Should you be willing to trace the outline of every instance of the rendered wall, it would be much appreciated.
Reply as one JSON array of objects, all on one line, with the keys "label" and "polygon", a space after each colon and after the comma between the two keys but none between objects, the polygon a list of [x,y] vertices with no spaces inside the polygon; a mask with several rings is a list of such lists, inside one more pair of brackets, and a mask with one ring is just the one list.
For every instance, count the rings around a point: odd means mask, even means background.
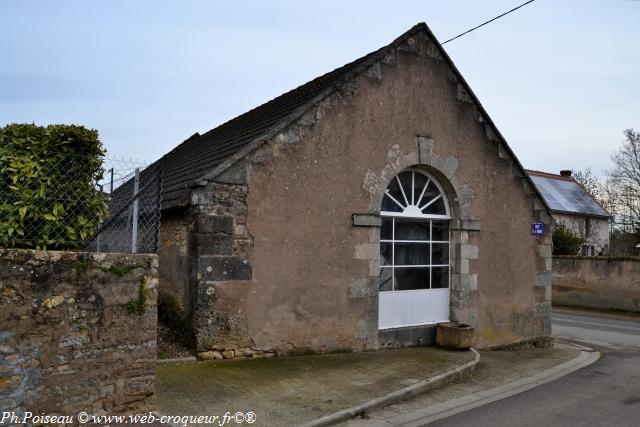
[{"label": "rendered wall", "polygon": [[[550,230],[551,218],[485,116],[425,33],[398,48],[333,95],[323,100],[298,120],[212,182],[193,189],[191,203],[196,215],[232,217],[233,236],[246,243],[229,254],[198,255],[197,268],[199,327],[207,335],[198,351],[226,349],[228,357],[254,355],[246,351],[287,353],[366,350],[396,345],[426,343],[428,331],[378,331],[379,224],[376,220],[384,190],[395,174],[408,167],[418,166],[438,177],[451,203],[452,254],[451,319],[473,324],[477,329],[476,346],[489,347],[550,335],[551,238],[530,236],[530,223],[542,220]],[[358,227],[352,223],[354,214],[368,215]]]},{"label": "rendered wall", "polygon": [[133,412],[149,409],[149,399],[153,396],[156,352],[156,323],[157,257],[153,255],[97,254],[69,252],[14,250],[0,250],[0,409],[7,411],[70,415],[86,410],[89,414]]},{"label": "rendered wall", "polygon": [[601,253],[606,254],[609,247],[609,223],[607,219],[590,218],[589,233],[586,232],[586,217],[582,216],[561,214],[552,214],[556,222],[564,224],[577,235],[585,239],[585,244],[594,246],[596,254]]},{"label": "rendered wall", "polygon": [[553,261],[554,270],[553,281],[553,304],[578,307],[605,309],[611,309],[640,312],[640,258],[581,257],[554,256]]}]

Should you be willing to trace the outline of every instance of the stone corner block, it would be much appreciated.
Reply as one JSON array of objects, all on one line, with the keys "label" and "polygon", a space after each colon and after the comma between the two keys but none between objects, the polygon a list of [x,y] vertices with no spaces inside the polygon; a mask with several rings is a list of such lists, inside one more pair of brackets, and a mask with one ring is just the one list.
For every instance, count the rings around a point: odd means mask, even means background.
[{"label": "stone corner block", "polygon": [[368,279],[364,278],[365,279],[357,279],[349,284],[349,290],[348,295],[350,299],[356,299],[369,298],[377,296],[378,290],[376,285],[376,281],[369,278]]},{"label": "stone corner block", "polygon": [[434,141],[430,138],[425,136],[417,135],[416,138],[418,158],[418,162],[421,164],[426,164],[432,155]]},{"label": "stone corner block", "polygon": [[460,255],[461,259],[469,260],[478,259],[479,255],[479,249],[477,245],[464,244],[460,244]]},{"label": "stone corner block", "polygon": [[381,227],[381,219],[378,215],[366,214],[358,214],[354,213],[352,216],[352,225],[362,227]]},{"label": "stone corner block", "polygon": [[549,302],[546,302],[542,303],[538,303],[534,305],[534,317],[549,317],[551,314],[551,303]]},{"label": "stone corner block", "polygon": [[379,244],[375,243],[363,243],[356,245],[354,252],[354,258],[360,260],[379,260]]},{"label": "stone corner block", "polygon": [[227,169],[219,175],[215,177],[214,181],[217,182],[227,184],[244,185],[248,184],[249,180],[247,165],[243,162],[239,162],[232,166]]},{"label": "stone corner block", "polygon": [[545,271],[547,272],[538,272],[534,274],[534,287],[545,287],[550,286],[552,285],[553,277],[553,272],[549,271]]},{"label": "stone corner block", "polygon": [[199,233],[219,233],[231,235],[233,234],[233,218],[229,216],[213,215],[197,215],[196,231]]},{"label": "stone corner block", "polygon": [[449,178],[453,176],[456,172],[459,164],[458,158],[452,155],[447,155],[443,161],[442,173]]},{"label": "stone corner block", "polygon": [[200,256],[198,259],[198,275],[205,281],[220,281],[243,280],[250,280],[252,277],[252,266],[249,260],[241,257],[233,256]]},{"label": "stone corner block", "polygon": [[481,231],[481,223],[479,220],[467,219],[460,219],[462,220],[452,221],[450,228],[451,230],[470,231]]},{"label": "stone corner block", "polygon": [[552,245],[548,244],[539,244],[537,248],[539,256],[543,258],[551,258],[552,256],[552,249],[553,249]]},{"label": "stone corner block", "polygon": [[199,255],[231,255],[233,247],[233,238],[231,235],[219,233],[195,233],[193,236],[193,245]]},{"label": "stone corner block", "polygon": [[466,293],[470,292],[477,291],[478,287],[478,275],[474,273],[475,274],[463,273],[455,273],[451,275],[451,290],[454,292],[459,292]]}]

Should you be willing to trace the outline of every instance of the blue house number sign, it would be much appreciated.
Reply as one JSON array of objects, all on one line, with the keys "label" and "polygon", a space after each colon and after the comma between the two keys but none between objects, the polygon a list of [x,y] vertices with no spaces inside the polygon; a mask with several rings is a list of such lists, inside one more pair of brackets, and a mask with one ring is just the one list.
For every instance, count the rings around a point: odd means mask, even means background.
[{"label": "blue house number sign", "polygon": [[534,235],[539,236],[544,234],[544,223],[536,222],[538,223],[532,223],[531,226],[531,235]]}]

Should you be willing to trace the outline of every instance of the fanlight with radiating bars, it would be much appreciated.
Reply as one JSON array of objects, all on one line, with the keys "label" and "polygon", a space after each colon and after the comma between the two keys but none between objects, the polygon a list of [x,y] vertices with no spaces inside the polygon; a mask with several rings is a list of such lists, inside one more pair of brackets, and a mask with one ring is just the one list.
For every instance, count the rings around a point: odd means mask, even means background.
[{"label": "fanlight with radiating bars", "polygon": [[448,217],[447,205],[444,194],[437,183],[430,177],[418,171],[404,171],[395,176],[387,187],[382,203],[381,214],[395,216],[420,217],[438,217],[443,218]]}]

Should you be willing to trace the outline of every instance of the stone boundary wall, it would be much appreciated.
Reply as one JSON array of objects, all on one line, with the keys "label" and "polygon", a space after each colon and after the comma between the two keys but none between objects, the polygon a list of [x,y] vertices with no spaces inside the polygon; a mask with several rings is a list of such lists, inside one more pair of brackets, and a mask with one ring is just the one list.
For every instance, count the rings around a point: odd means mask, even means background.
[{"label": "stone boundary wall", "polygon": [[82,410],[92,414],[139,412],[150,408],[150,399],[154,393],[157,315],[158,260],[156,255],[98,254],[67,252],[0,249],[0,409],[20,413],[28,411],[36,414],[75,416]]},{"label": "stone boundary wall", "polygon": [[553,261],[553,273],[552,298],[553,304],[589,308],[623,310],[627,311],[640,312],[640,258],[626,257],[588,257],[554,256]]}]

